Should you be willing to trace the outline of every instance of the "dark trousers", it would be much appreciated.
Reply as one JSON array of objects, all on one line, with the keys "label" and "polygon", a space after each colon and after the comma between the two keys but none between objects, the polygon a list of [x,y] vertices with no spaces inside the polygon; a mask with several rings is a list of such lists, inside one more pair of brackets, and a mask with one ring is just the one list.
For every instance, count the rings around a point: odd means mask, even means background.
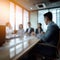
[{"label": "dark trousers", "polygon": [[49,60],[51,58],[56,58],[57,49],[53,47],[48,46],[40,45],[37,44],[34,48],[33,51],[35,54],[40,54],[38,55],[43,56],[47,59],[45,60]]}]

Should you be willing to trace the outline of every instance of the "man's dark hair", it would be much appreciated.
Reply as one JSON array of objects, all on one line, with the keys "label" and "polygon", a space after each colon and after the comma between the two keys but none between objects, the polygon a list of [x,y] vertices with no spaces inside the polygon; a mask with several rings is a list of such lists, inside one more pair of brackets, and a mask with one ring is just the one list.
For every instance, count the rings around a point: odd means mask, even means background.
[{"label": "man's dark hair", "polygon": [[43,25],[41,23],[37,23],[41,26]]},{"label": "man's dark hair", "polygon": [[52,20],[52,13],[50,12],[48,12],[44,14],[44,17],[48,17],[51,22]]},{"label": "man's dark hair", "polygon": [[28,24],[31,24],[31,22],[28,22]]}]

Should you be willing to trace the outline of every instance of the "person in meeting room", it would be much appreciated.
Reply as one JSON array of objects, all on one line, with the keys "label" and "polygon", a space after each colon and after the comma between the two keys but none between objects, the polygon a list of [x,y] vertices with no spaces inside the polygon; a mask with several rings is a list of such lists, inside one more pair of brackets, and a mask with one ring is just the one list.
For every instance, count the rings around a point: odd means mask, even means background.
[{"label": "person in meeting room", "polygon": [[36,34],[38,34],[42,32],[43,32],[42,25],[41,23],[38,23],[38,26],[36,30]]},{"label": "person in meeting room", "polygon": [[36,36],[39,38],[42,34],[41,33],[43,32],[42,25],[41,23],[38,23],[38,26],[36,30]]},{"label": "person in meeting room", "polygon": [[[59,38],[59,26],[58,28],[57,24],[55,24],[52,20],[53,16],[52,18],[52,13],[50,12],[48,12],[44,14],[44,20],[46,24],[47,26],[48,24],[47,30],[40,39],[40,41],[38,45],[35,47],[37,53],[43,56],[45,56],[45,59],[43,60],[52,60],[54,59],[50,59],[56,57],[56,55],[57,49],[55,48],[57,46]],[[41,45],[40,43],[44,43],[44,45]],[[51,47],[54,46],[55,46],[55,47]],[[47,45],[46,46],[46,44],[47,44]]]},{"label": "person in meeting room", "polygon": [[12,34],[13,32],[11,25],[8,21],[6,24],[6,32],[7,36],[8,34]]},{"label": "person in meeting room", "polygon": [[19,30],[17,32],[18,35],[23,36],[24,35],[24,31],[23,26],[21,23],[19,26]]},{"label": "person in meeting room", "polygon": [[28,28],[26,30],[26,34],[30,35],[34,32],[34,28],[31,27],[31,23],[29,21],[28,23]]}]

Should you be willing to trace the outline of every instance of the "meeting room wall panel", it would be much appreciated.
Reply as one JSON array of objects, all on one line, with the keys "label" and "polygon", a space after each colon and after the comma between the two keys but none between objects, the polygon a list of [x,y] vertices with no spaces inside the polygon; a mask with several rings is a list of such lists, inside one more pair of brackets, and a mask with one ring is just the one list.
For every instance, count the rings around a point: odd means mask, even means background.
[{"label": "meeting room wall panel", "polygon": [[10,11],[9,6],[10,8],[9,2],[10,4],[9,0],[0,0],[0,25],[5,25],[7,21],[8,22],[9,21],[9,17]]},{"label": "meeting room wall panel", "polygon": [[31,12],[30,13],[30,19],[31,25],[35,30],[37,28],[37,24],[38,18],[38,11],[33,11]]}]

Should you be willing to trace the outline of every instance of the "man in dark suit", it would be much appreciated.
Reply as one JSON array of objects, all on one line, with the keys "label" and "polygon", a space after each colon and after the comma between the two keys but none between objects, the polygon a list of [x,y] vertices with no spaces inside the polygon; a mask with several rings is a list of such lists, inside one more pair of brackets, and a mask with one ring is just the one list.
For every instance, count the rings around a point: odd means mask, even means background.
[{"label": "man in dark suit", "polygon": [[[52,13],[51,12],[47,12],[46,14],[44,14],[44,20],[47,26],[48,25],[46,33],[43,34],[43,36],[40,38],[40,42],[46,44],[46,45],[40,45],[40,44],[36,46],[35,50],[36,49],[36,52],[41,54],[39,54],[47,57],[55,57],[56,54],[56,48],[52,47],[51,46],[57,46],[58,40],[59,40],[59,27],[52,21]],[[45,60],[52,60],[50,58],[47,58]],[[50,46],[50,45],[52,45]]]},{"label": "man in dark suit", "polygon": [[34,32],[34,28],[31,27],[31,23],[29,21],[28,23],[28,28],[26,29],[26,33],[30,35],[31,35],[32,32]]}]

